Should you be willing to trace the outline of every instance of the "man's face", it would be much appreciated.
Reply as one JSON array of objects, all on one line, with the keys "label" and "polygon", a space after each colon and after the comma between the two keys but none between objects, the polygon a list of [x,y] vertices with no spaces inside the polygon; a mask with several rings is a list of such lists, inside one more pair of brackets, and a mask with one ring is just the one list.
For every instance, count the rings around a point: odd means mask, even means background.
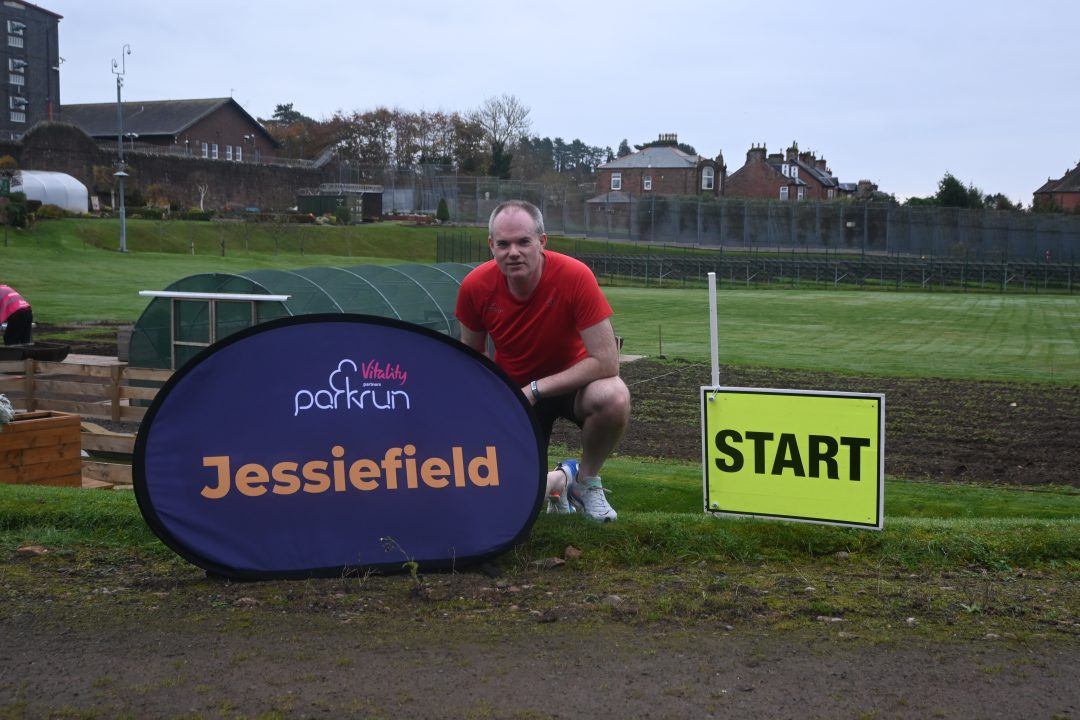
[{"label": "man's face", "polygon": [[509,280],[523,280],[539,274],[541,270],[542,251],[546,244],[546,235],[537,235],[536,224],[526,211],[515,208],[502,211],[495,219],[489,244],[498,267]]}]

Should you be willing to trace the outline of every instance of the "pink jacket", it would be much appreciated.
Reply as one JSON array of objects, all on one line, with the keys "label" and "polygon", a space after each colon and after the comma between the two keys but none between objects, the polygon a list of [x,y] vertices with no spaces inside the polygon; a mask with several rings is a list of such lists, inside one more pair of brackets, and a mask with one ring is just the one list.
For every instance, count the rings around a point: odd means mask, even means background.
[{"label": "pink jacket", "polygon": [[19,293],[12,288],[8,286],[0,284],[0,322],[5,322],[14,312],[30,307],[30,305]]}]

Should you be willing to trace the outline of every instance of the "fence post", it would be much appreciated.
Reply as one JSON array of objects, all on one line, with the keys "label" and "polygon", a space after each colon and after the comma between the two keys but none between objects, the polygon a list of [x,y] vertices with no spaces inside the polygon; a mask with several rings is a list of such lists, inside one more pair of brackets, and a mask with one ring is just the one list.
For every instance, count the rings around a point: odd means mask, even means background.
[{"label": "fence post", "polygon": [[110,401],[111,417],[114,422],[118,422],[121,418],[120,397],[121,383],[123,368],[120,366],[114,366],[110,368],[111,380],[111,385],[110,389],[111,393]]},{"label": "fence post", "polygon": [[36,361],[30,358],[24,358],[24,392],[26,397],[25,401],[27,411],[32,411],[36,410],[36,400],[34,396],[35,382],[34,375],[36,367]]}]

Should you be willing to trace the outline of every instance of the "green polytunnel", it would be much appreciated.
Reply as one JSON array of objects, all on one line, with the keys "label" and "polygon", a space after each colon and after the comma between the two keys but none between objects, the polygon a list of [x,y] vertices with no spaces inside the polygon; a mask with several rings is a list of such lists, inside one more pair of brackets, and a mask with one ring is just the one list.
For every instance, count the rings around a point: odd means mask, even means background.
[{"label": "green polytunnel", "polygon": [[[456,337],[460,327],[454,315],[457,293],[461,282],[473,266],[456,263],[423,264],[409,263],[396,265],[361,265],[346,267],[314,267],[295,270],[263,269],[237,273],[204,273],[185,277],[168,286],[161,296],[153,297],[133,328],[129,350],[129,365],[137,367],[176,369],[208,345],[238,331],[277,318],[319,313],[358,313],[399,319]],[[262,301],[258,296],[276,296]]]}]

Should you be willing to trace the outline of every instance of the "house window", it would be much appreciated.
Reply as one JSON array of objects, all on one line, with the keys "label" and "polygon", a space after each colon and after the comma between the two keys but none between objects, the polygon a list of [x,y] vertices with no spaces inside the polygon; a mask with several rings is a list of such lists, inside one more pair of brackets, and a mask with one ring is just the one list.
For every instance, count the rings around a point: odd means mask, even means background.
[{"label": "house window", "polygon": [[621,190],[621,173],[612,173],[611,178],[611,190]]},{"label": "house window", "polygon": [[781,186],[779,194],[779,198],[782,202],[788,200],[789,194],[789,188],[786,186]]},{"label": "house window", "polygon": [[8,63],[9,71],[16,73],[25,73],[25,69],[28,64],[26,61],[18,58],[9,58]]},{"label": "house window", "polygon": [[23,75],[16,73],[9,73],[9,83],[12,85],[21,86],[25,86],[25,78]]},{"label": "house window", "polygon": [[793,164],[791,167],[791,174],[790,172],[791,177],[796,178],[798,177],[798,166]]},{"label": "house window", "polygon": [[805,199],[805,188],[800,186],[797,190],[797,200],[801,201]]},{"label": "house window", "polygon": [[701,185],[701,190],[714,190],[715,173],[714,169],[711,167],[705,167],[702,172]]},{"label": "house window", "polygon": [[204,160],[209,157],[208,150],[208,144],[204,141],[201,145],[201,155]]},{"label": "house window", "polygon": [[8,43],[9,47],[24,48],[24,32],[26,25],[21,22],[13,20],[7,20]]},{"label": "house window", "polygon": [[786,177],[789,177],[789,166],[785,163],[781,165],[781,170],[782,174]]},{"label": "house window", "polygon": [[10,122],[25,123],[26,121],[26,113],[19,111],[10,111]]},{"label": "house window", "polygon": [[236,146],[235,151],[235,162],[242,162],[242,146]]},{"label": "house window", "polygon": [[830,188],[827,192],[827,198],[832,200],[835,196],[835,189]]},{"label": "house window", "polygon": [[652,179],[651,175],[644,175],[643,178],[643,191],[652,191]]},{"label": "house window", "polygon": [[211,159],[215,159],[215,160],[219,159],[219,147],[217,143],[213,143],[211,146]]},{"label": "house window", "polygon": [[14,35],[8,35],[8,46],[16,48],[24,48],[24,42],[23,37]]},{"label": "house window", "polygon": [[233,160],[233,147],[230,145],[226,145],[226,160],[231,161]]},{"label": "house window", "polygon": [[28,102],[26,98],[19,96],[9,96],[9,108],[13,110],[25,110],[28,104]]}]

